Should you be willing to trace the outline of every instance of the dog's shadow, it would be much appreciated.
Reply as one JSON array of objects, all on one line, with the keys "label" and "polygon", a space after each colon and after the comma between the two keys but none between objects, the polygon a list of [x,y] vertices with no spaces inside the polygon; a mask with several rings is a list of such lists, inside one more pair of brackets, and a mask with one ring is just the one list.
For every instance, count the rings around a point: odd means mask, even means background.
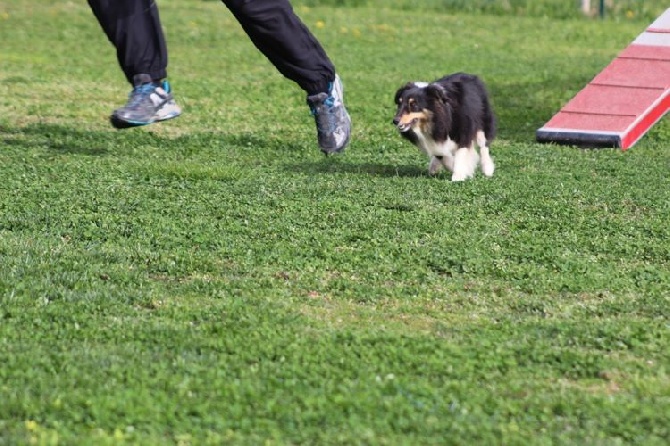
[{"label": "dog's shadow", "polygon": [[418,166],[412,165],[397,165],[377,163],[354,163],[336,158],[342,155],[331,155],[326,159],[315,161],[309,161],[298,163],[294,163],[286,165],[285,169],[290,172],[295,173],[295,172],[307,174],[357,174],[380,177],[397,177],[420,178],[428,177],[426,171]]}]

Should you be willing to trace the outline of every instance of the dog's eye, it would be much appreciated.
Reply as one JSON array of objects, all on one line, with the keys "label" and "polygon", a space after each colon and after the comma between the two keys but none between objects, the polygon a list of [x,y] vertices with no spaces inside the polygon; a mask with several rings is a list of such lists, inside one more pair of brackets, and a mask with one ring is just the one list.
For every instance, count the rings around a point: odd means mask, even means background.
[{"label": "dog's eye", "polygon": [[418,104],[416,102],[412,102],[410,105],[410,110],[413,112],[418,112],[420,110]]}]

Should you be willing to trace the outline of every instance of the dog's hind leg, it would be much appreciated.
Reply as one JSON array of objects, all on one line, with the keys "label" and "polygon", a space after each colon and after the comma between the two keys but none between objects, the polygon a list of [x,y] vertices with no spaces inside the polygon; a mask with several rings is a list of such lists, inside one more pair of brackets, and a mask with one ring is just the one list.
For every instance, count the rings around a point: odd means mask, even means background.
[{"label": "dog's hind leg", "polygon": [[490,177],[493,175],[495,168],[494,162],[490,155],[489,147],[487,145],[487,139],[483,131],[477,131],[477,144],[480,149],[481,161],[481,165],[482,171],[486,177]]},{"label": "dog's hind leg", "polygon": [[468,170],[468,177],[474,177],[476,169],[480,162],[480,157],[476,149],[475,142],[473,139],[470,149],[469,147]]},{"label": "dog's hind leg", "polygon": [[454,168],[454,160],[453,156],[447,155],[439,157],[439,158],[442,164],[449,172],[453,172]]},{"label": "dog's hind leg", "polygon": [[442,153],[442,155],[436,155],[433,157],[433,161],[438,160],[444,168],[446,168],[450,172],[454,172],[454,158],[453,154],[458,147],[456,143],[452,140],[448,138],[443,144],[440,148],[438,153]]},{"label": "dog's hind leg", "polygon": [[448,155],[433,156],[429,164],[429,174],[434,175],[441,171],[442,167],[446,168],[449,172],[453,172],[454,166],[454,158]]},{"label": "dog's hind leg", "polygon": [[432,156],[430,162],[429,161],[428,171],[429,175],[433,176],[440,172],[443,166],[443,162],[442,157]]}]

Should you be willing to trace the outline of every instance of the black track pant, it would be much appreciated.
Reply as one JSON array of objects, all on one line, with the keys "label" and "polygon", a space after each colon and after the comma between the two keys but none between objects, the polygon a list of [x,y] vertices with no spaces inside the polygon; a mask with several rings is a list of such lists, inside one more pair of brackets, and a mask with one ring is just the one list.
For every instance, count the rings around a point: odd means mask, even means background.
[{"label": "black track pant", "polygon": [[[321,45],[295,14],[288,0],[223,0],[255,45],[285,77],[295,82],[309,94],[325,91],[328,83],[334,79],[335,69]],[[131,84],[134,74],[148,74],[154,79],[167,78],[167,48],[155,0],[88,0],[93,12],[111,43],[116,47],[118,63]]]}]

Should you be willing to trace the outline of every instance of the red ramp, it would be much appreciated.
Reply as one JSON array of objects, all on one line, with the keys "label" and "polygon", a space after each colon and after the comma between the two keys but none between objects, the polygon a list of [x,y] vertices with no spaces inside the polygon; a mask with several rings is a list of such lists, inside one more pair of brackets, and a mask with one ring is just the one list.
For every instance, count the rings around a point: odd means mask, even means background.
[{"label": "red ramp", "polygon": [[537,130],[536,137],[538,141],[589,147],[615,147],[625,150],[633,146],[670,108],[670,9],[668,9],[624,50],[600,73],[541,128]]}]

